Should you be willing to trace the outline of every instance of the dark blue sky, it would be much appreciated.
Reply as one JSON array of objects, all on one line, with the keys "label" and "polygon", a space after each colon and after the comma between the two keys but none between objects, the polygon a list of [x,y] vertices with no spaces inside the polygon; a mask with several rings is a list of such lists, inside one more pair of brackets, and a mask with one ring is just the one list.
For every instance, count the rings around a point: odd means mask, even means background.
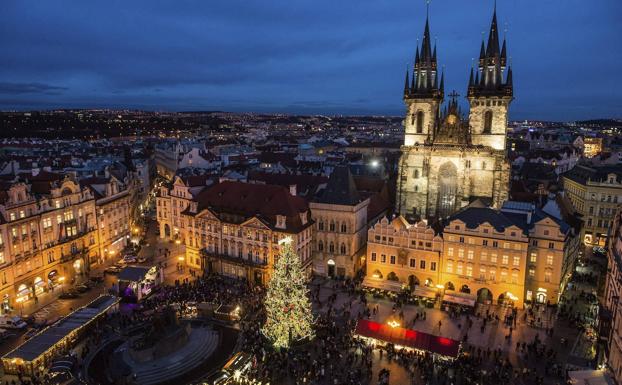
[{"label": "dark blue sky", "polygon": [[[336,0],[114,1],[45,1],[5,0],[0,13],[0,109],[30,109],[64,107],[124,107],[157,110],[196,110],[265,111],[299,113],[356,114],[403,114],[401,98],[405,66],[413,60],[417,39],[422,35],[425,18],[425,0]],[[500,29],[507,28],[508,48],[513,64],[516,99],[511,109],[511,119],[571,120],[598,117],[622,117],[622,23],[622,0],[497,0]],[[483,30],[489,31],[493,0],[432,0],[430,15],[432,37],[437,37],[439,65],[446,65],[446,91],[454,89],[464,95],[472,57],[477,57]]]}]

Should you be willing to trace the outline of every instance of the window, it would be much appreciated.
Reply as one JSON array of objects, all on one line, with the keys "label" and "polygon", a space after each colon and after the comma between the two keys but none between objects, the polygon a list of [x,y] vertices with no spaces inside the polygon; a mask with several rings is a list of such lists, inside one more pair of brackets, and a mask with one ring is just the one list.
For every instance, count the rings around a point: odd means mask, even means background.
[{"label": "window", "polygon": [[490,276],[490,280],[495,281],[496,281],[496,270],[492,269],[493,270],[490,270],[489,274]]},{"label": "window", "polygon": [[430,266],[430,270],[432,271],[436,271],[437,267],[437,263],[435,262],[431,262]]},{"label": "window", "polygon": [[[318,251],[323,251],[324,249],[324,245],[322,241],[320,241],[322,240],[318,241]],[[373,253],[372,256],[375,256],[375,253]],[[376,259],[371,259],[374,260]]]},{"label": "window", "polygon": [[51,218],[48,217],[43,219],[43,225],[44,229],[47,229],[51,227],[52,226],[52,222]]},{"label": "window", "polygon": [[412,268],[416,268],[416,259],[410,259],[409,264],[410,267]]},{"label": "window", "polygon": [[342,223],[341,226],[341,232],[343,233],[347,232],[347,227],[346,223]]},{"label": "window", "polygon": [[426,267],[426,261],[424,260],[420,260],[420,269],[425,269]]},{"label": "window", "polygon": [[449,256],[453,256],[453,248],[449,247],[447,250],[447,255]]},{"label": "window", "polygon": [[329,247],[329,251],[330,253],[334,253],[335,249],[334,244],[333,242],[330,242]]},{"label": "window", "polygon": [[518,273],[516,272],[512,272],[511,279],[511,283],[513,284],[517,284],[518,282]]},{"label": "window", "polygon": [[508,263],[509,257],[507,255],[503,255],[502,258],[502,264],[507,265]]},{"label": "window", "polygon": [[471,265],[467,265],[466,268],[466,274],[468,277],[472,277],[473,273],[473,267]]},{"label": "window", "polygon": [[493,241],[493,247],[498,248],[498,241]]},{"label": "window", "polygon": [[381,263],[386,263],[386,256],[387,255],[383,254],[381,256]]},{"label": "window", "polygon": [[501,271],[501,279],[500,277],[501,282],[507,282],[507,277],[508,273],[505,271]]},{"label": "window", "polygon": [[395,264],[396,262],[396,257],[393,255],[391,255],[390,258],[390,264]]},{"label": "window", "polygon": [[464,237],[460,237],[459,240],[460,243],[464,243]]},{"label": "window", "polygon": [[480,266],[480,272],[479,277],[481,280],[485,280],[486,278],[486,268],[482,266],[481,268]]},{"label": "window", "polygon": [[489,110],[484,113],[484,121],[483,134],[487,134],[491,133],[492,128],[493,112]]},{"label": "window", "polygon": [[551,255],[547,255],[547,265],[551,266],[552,264],[553,266],[553,256]]},{"label": "window", "polygon": [[335,231],[335,223],[333,222],[331,222],[329,228],[330,231],[333,232]]},{"label": "window", "polygon": [[446,265],[446,269],[447,273],[453,273],[453,262],[449,261],[448,261]]},{"label": "window", "polygon": [[423,111],[419,111],[417,112],[416,121],[416,132],[419,133],[423,133],[424,115]]},{"label": "window", "polygon": [[545,236],[548,236],[549,234],[549,230],[544,230],[543,232]]},{"label": "window", "polygon": [[537,253],[535,252],[531,252],[530,257],[530,262],[532,263],[536,263],[537,261]]},{"label": "window", "polygon": [[474,254],[473,250],[468,250],[467,257],[468,260],[473,260]]},{"label": "window", "polygon": [[25,216],[25,212],[22,210],[20,210],[19,214],[20,218],[24,218]]},{"label": "window", "polygon": [[321,221],[319,222],[318,223],[318,230],[323,231],[324,229],[324,223],[325,222]]},{"label": "window", "polygon": [[510,248],[510,244],[508,242],[504,242],[503,247],[504,249],[508,249]]},{"label": "window", "polygon": [[488,240],[483,240],[482,245],[484,246],[488,246]]},{"label": "window", "polygon": [[458,252],[458,258],[464,258],[464,251],[463,249],[459,249]]},{"label": "window", "polygon": [[514,256],[513,259],[513,266],[519,266],[520,264],[520,257],[518,256]]},{"label": "window", "polygon": [[12,221],[16,220],[16,216],[14,212],[11,212],[10,215],[10,220]]},{"label": "window", "polygon": [[343,255],[347,254],[346,253],[346,245],[343,243],[342,242],[340,249],[340,253]]},{"label": "window", "polygon": [[491,254],[490,262],[491,261],[493,263],[497,263],[497,254]]},{"label": "window", "polygon": [[394,240],[393,237],[388,237],[388,241],[389,243],[393,243]]},{"label": "window", "polygon": [[371,260],[372,262],[376,262],[377,258],[377,254],[375,252],[371,254]]},{"label": "window", "polygon": [[457,268],[457,273],[458,275],[462,275],[463,273],[463,267],[461,263],[458,263]]},{"label": "window", "polygon": [[554,249],[555,247],[555,243],[553,242],[549,242],[548,247],[550,249]]},{"label": "window", "polygon": [[551,282],[552,274],[552,272],[547,270],[546,272],[545,270],[545,274],[544,281],[548,283]]},{"label": "window", "polygon": [[481,252],[480,256],[480,260],[482,261],[486,261],[487,259],[487,252]]},{"label": "window", "polygon": [[535,277],[535,269],[531,268],[529,270],[529,276],[531,277]]}]

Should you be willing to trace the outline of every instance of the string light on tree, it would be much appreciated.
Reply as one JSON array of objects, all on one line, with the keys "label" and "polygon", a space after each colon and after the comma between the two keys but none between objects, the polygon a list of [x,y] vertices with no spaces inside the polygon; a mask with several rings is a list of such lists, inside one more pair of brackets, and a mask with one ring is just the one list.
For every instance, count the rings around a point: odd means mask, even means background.
[{"label": "string light on tree", "polygon": [[292,238],[288,237],[279,241],[281,249],[278,259],[275,263],[274,271],[268,284],[265,302],[267,317],[263,332],[276,348],[287,348],[295,341],[313,337],[312,327],[313,319],[305,275],[302,269],[299,257],[293,249]]}]

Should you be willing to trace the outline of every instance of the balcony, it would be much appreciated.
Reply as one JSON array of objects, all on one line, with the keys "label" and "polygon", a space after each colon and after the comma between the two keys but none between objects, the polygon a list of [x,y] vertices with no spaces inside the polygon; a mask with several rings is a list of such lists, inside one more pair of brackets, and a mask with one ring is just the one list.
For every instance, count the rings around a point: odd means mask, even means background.
[{"label": "balcony", "polygon": [[267,261],[260,260],[256,261],[253,259],[247,259],[242,257],[238,257],[226,255],[209,251],[205,249],[201,249],[201,255],[209,260],[221,260],[243,266],[253,267],[265,269],[268,267]]}]

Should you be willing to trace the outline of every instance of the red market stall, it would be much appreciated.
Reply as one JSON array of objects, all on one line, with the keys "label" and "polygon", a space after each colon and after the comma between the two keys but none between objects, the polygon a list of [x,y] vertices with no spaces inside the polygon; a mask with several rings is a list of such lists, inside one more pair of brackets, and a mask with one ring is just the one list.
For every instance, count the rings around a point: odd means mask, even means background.
[{"label": "red market stall", "polygon": [[355,334],[363,337],[381,341],[409,348],[428,352],[448,358],[454,359],[458,357],[460,349],[460,342],[456,340],[437,336],[414,330],[391,325],[378,323],[373,321],[361,319],[357,324]]}]

